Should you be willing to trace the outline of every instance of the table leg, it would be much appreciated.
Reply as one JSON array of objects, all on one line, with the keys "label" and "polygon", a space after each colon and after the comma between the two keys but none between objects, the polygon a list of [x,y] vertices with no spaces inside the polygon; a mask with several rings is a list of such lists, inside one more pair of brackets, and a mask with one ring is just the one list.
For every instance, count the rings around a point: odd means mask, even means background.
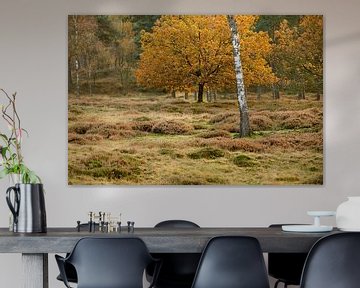
[{"label": "table leg", "polygon": [[22,253],[22,262],[23,284],[23,288],[48,288],[48,254],[38,254]]}]

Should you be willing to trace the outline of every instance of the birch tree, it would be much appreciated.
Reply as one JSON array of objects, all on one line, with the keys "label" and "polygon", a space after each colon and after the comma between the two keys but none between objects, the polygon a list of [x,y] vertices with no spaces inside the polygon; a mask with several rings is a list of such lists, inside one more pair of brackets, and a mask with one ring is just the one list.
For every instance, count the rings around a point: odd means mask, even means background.
[{"label": "birch tree", "polygon": [[244,78],[241,60],[240,53],[240,40],[239,36],[236,22],[233,15],[227,15],[228,22],[231,32],[231,37],[233,50],[234,66],[236,79],[237,91],[237,97],[239,106],[240,118],[240,137],[245,137],[250,135],[250,126],[246,95],[244,82]]}]

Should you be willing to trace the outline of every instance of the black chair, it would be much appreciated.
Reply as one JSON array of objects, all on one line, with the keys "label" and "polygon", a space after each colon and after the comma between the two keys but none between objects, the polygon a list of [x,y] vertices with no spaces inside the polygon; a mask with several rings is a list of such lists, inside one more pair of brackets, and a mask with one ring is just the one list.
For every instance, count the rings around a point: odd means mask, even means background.
[{"label": "black chair", "polygon": [[[277,288],[280,283],[283,283],[285,288],[289,285],[300,285],[300,281],[302,272],[307,255],[307,253],[268,253],[268,274],[277,280],[273,288]],[[273,224],[268,227],[273,228],[279,228],[283,225],[288,225],[286,224]]]},{"label": "black chair", "polygon": [[[70,287],[65,270],[65,263],[70,263],[76,270],[78,283],[77,288],[91,288],[95,287],[108,288],[143,288],[143,275],[145,268],[156,260],[151,257],[145,244],[140,238],[104,238],[83,238],[78,241],[70,255],[66,259],[56,254],[55,256],[60,272],[61,276],[66,287]],[[156,276],[158,272],[159,265],[157,265],[154,273],[156,281]],[[153,282],[150,286],[153,287]]]},{"label": "black chair", "polygon": [[[192,284],[201,255],[202,254],[192,253],[158,253],[152,255],[162,261],[162,266],[155,284],[155,288],[190,288]],[[166,228],[200,228],[198,225],[190,221],[184,220],[167,220],[159,223],[155,225],[155,228],[161,229]],[[147,279],[151,281],[153,273],[153,268],[150,266],[147,270]]]},{"label": "black chair", "polygon": [[307,259],[305,265],[301,281],[300,288],[356,288],[360,287],[360,232],[348,232],[329,235],[322,238],[316,242],[310,251]]},{"label": "black chair", "polygon": [[256,238],[244,236],[221,236],[210,239],[202,255],[192,288],[269,288],[269,285],[266,268],[260,245]]},{"label": "black chair", "polygon": [[[65,269],[65,273],[67,277],[68,282],[75,283],[77,283],[77,274],[75,269],[74,266],[69,263],[65,262],[64,265]],[[89,224],[87,223],[83,223],[79,225],[81,230],[87,229],[86,230],[90,229],[89,228]],[[59,274],[56,279],[63,282],[63,278],[62,278],[61,274]],[[95,229],[97,229],[99,228],[99,224],[97,223],[95,223]],[[67,258],[69,255],[69,253],[67,253],[66,256]]]},{"label": "black chair", "polygon": [[[73,265],[67,262],[64,262],[64,272],[66,276],[68,282],[75,283],[77,283],[77,274],[75,269]],[[63,278],[60,273],[56,278],[58,280],[64,282]],[[69,254],[67,254],[66,256],[67,258]]]}]

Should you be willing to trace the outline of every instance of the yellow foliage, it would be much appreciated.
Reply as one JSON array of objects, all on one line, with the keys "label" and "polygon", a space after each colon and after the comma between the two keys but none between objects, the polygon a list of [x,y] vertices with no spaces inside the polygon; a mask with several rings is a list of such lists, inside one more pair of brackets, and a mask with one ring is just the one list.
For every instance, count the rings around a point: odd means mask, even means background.
[{"label": "yellow foliage", "polygon": [[[157,87],[182,90],[197,87],[200,83],[212,88],[219,89],[235,86],[235,80],[230,30],[225,16],[218,15],[196,16],[180,16],[162,16],[157,22],[151,32],[144,32],[141,37],[142,49],[139,66],[136,75],[139,84],[148,87]],[[265,59],[271,51],[270,39],[265,32],[255,32],[253,27],[259,17],[247,15],[235,17],[239,27],[239,32],[241,40],[241,58],[243,65],[246,86],[272,83],[277,80]]]}]

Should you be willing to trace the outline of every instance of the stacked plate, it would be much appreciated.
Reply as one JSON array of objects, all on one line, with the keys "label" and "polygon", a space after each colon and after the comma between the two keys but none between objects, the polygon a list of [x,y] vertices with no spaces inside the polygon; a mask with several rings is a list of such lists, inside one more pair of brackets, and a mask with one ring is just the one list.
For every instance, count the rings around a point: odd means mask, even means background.
[{"label": "stacked plate", "polygon": [[335,216],[337,212],[331,211],[308,211],[307,214],[314,217],[314,224],[310,225],[284,225],[282,226],[282,230],[288,232],[329,232],[333,230],[333,226],[320,225],[320,217],[329,216]]}]

